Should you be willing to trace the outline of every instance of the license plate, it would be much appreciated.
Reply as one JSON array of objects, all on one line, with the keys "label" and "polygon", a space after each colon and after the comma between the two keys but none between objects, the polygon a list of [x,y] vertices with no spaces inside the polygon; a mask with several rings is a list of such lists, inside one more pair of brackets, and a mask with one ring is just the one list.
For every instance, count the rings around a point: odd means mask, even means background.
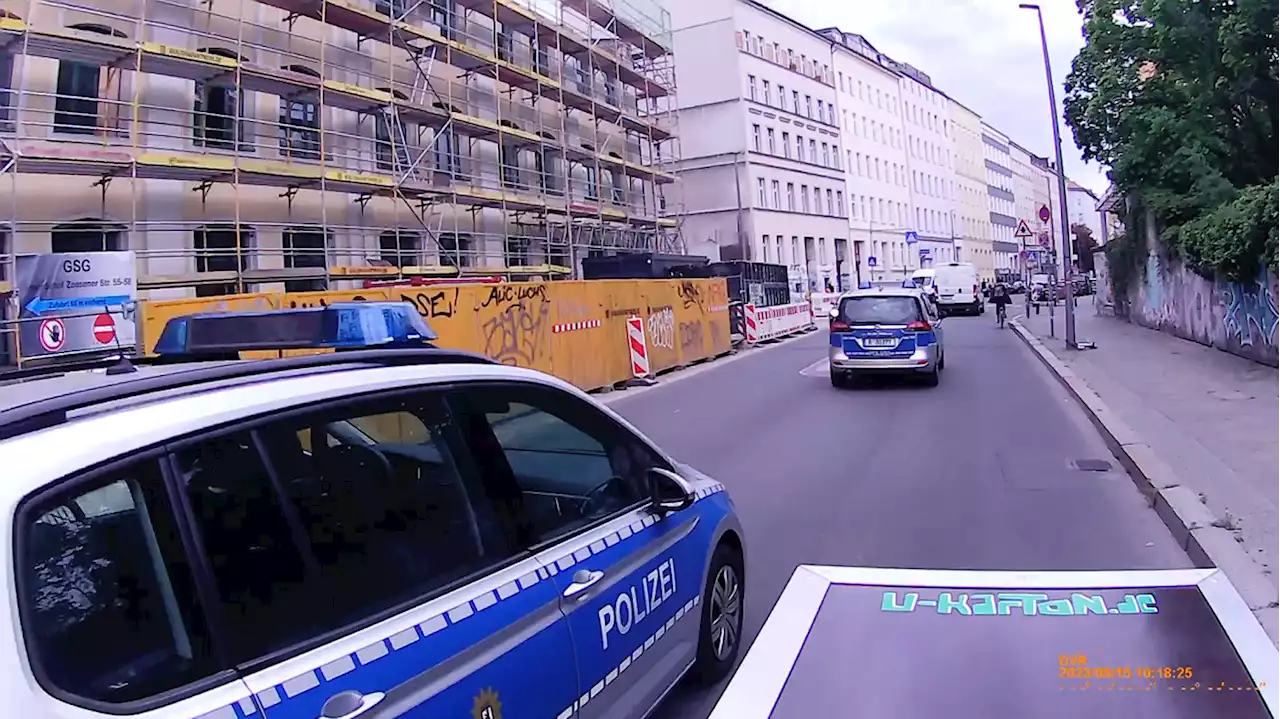
[{"label": "license plate", "polygon": [[954,298],[954,294],[952,293],[945,293],[940,296],[944,299],[950,299]]},{"label": "license plate", "polygon": [[864,346],[871,348],[888,348],[895,347],[899,340],[892,338],[870,338],[863,340]]}]

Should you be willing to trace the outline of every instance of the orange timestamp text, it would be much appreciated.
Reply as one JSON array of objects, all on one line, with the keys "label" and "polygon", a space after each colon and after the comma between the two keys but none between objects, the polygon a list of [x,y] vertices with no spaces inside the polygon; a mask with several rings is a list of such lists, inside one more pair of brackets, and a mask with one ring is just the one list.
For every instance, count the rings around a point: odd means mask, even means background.
[{"label": "orange timestamp text", "polygon": [[1091,665],[1086,655],[1059,655],[1059,679],[1103,680],[1114,679],[1175,680],[1189,680],[1194,678],[1193,668],[1189,666],[1161,665]]}]

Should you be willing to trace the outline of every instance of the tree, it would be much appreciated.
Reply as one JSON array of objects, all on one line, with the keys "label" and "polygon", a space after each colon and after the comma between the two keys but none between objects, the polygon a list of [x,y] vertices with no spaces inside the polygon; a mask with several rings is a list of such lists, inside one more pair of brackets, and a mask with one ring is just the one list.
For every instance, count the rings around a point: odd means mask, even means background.
[{"label": "tree", "polygon": [[[1280,107],[1276,41],[1280,0],[1076,0],[1084,19],[1086,44],[1075,59],[1066,86],[1065,115],[1085,158],[1110,166],[1112,183],[1127,196],[1136,196],[1155,217],[1163,244],[1203,272],[1256,273],[1259,262],[1275,262],[1268,249],[1274,226],[1233,233],[1250,246],[1230,248],[1208,240],[1216,234],[1212,221],[1201,222],[1185,233],[1183,226],[1213,215],[1236,223],[1245,215],[1266,223],[1275,213],[1256,212],[1256,198],[1241,196],[1248,189],[1274,183],[1280,156],[1275,124]],[[1230,213],[1217,210],[1239,200],[1247,205]]]},{"label": "tree", "polygon": [[1093,252],[1099,246],[1093,237],[1092,229],[1085,225],[1077,223],[1071,225],[1070,229],[1072,236],[1072,252],[1077,258],[1077,264],[1082,272],[1092,272],[1094,269]]}]

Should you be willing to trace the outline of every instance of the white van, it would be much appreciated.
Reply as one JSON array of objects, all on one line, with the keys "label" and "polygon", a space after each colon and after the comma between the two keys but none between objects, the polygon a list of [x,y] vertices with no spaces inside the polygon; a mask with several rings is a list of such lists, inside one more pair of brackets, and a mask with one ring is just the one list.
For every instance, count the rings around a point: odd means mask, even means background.
[{"label": "white van", "polygon": [[952,263],[937,265],[933,268],[933,284],[936,292],[939,309],[944,313],[949,314],[964,312],[976,315],[984,313],[985,307],[980,289],[980,276],[976,267],[969,263]]},{"label": "white van", "polygon": [[934,274],[934,269],[930,268],[922,268],[914,271],[910,278],[916,287],[933,295],[935,300],[937,299],[937,290],[935,284]]}]

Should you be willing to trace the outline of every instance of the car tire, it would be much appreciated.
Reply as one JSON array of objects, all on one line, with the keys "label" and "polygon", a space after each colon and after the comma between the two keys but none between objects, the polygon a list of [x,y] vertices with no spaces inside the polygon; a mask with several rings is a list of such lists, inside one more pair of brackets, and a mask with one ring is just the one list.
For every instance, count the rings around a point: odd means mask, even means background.
[{"label": "car tire", "polygon": [[830,381],[832,386],[836,388],[845,388],[848,384],[848,377],[842,373],[832,370],[830,373]]},{"label": "car tire", "polygon": [[737,659],[742,641],[745,576],[741,554],[731,546],[721,543],[714,551],[701,600],[700,625],[695,663],[690,675],[695,682],[704,686],[720,682],[731,672]]},{"label": "car tire", "polygon": [[939,359],[937,367],[938,370],[945,370],[945,351],[940,351],[939,355]]},{"label": "car tire", "polygon": [[940,368],[939,366],[935,366],[932,371],[925,375],[924,376],[924,384],[929,387],[935,387],[939,385],[940,376],[939,372]]}]

